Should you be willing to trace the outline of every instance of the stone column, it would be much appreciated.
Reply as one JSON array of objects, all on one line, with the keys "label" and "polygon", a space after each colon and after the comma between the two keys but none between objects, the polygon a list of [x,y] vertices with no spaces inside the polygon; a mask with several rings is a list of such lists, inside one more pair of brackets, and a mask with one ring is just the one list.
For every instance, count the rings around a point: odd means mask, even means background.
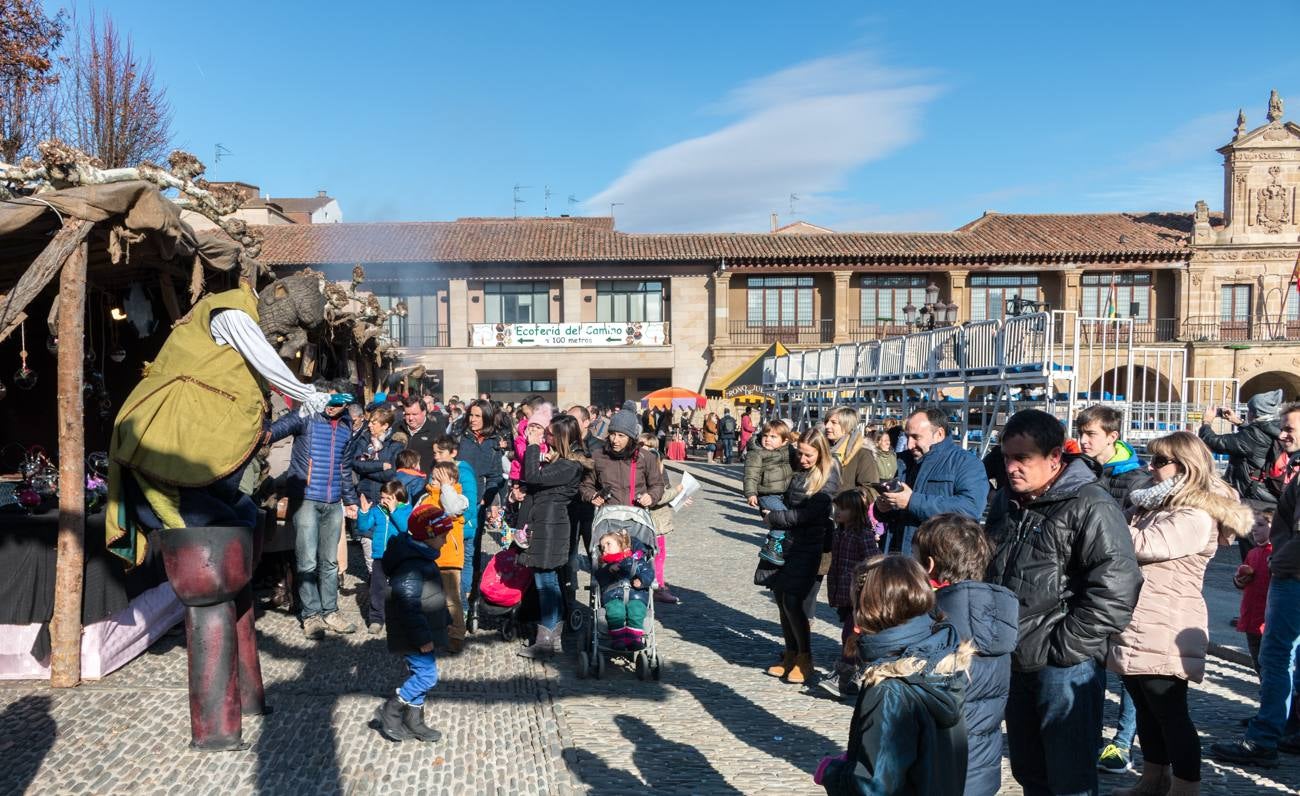
[{"label": "stone column", "polygon": [[447,314],[449,330],[449,345],[453,348],[460,348],[468,346],[469,342],[468,317],[468,291],[467,280],[463,278],[453,278],[449,280]]},{"label": "stone column", "polygon": [[729,316],[729,283],[731,276],[730,272],[720,271],[714,274],[712,278],[712,285],[714,308],[714,320],[715,324],[713,345],[730,345]]},{"label": "stone column", "polygon": [[591,380],[590,368],[581,364],[572,364],[573,358],[562,358],[557,363],[556,371],[558,411],[565,411],[569,406],[578,405],[587,406],[590,402],[590,394]]},{"label": "stone column", "polygon": [[964,270],[948,271],[949,289],[948,302],[957,304],[957,322],[962,323],[970,318],[970,310],[966,295],[966,286],[969,272]]},{"label": "stone column", "polygon": [[581,280],[577,278],[564,278],[562,282],[561,317],[563,323],[579,323],[581,319]]},{"label": "stone column", "polygon": [[852,272],[846,271],[835,271],[834,275],[833,326],[833,344],[847,343],[851,341],[850,328],[850,320],[849,295]]}]

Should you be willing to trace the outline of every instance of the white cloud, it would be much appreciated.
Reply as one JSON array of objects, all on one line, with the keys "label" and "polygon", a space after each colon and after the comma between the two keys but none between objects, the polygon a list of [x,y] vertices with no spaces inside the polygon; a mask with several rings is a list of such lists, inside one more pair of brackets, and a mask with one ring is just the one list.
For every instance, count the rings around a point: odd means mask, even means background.
[{"label": "white cloud", "polygon": [[848,173],[917,139],[920,111],[939,91],[919,74],[880,67],[862,54],[812,60],[745,84],[732,92],[713,109],[742,117],[712,133],[673,144],[642,157],[602,191],[585,202],[589,213],[607,213],[611,203],[623,203],[616,211],[619,229],[654,231],[729,230],[763,230],[770,211],[787,208],[789,193],[799,194],[802,207],[812,202],[835,203],[827,193],[841,188]]}]

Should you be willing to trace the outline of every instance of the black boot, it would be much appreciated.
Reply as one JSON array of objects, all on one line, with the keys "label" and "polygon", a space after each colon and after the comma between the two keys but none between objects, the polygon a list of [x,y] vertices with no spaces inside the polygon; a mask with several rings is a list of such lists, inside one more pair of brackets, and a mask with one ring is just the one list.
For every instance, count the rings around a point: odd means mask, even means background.
[{"label": "black boot", "polygon": [[554,632],[538,624],[536,636],[533,644],[518,651],[518,655],[526,658],[535,659],[552,655],[559,644],[559,639],[551,637]]},{"label": "black boot", "polygon": [[423,721],[423,706],[404,705],[404,728],[417,740],[425,742],[435,742],[441,739],[442,734],[435,729],[428,727]]},{"label": "black boot", "polygon": [[398,742],[413,738],[404,721],[404,711],[406,706],[395,693],[376,711],[376,717],[380,725],[380,731],[388,740]]}]

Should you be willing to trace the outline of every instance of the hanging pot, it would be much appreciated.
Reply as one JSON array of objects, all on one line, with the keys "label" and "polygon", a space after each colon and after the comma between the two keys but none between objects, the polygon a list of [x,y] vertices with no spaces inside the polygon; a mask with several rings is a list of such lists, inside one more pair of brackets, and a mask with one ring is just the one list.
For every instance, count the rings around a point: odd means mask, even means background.
[{"label": "hanging pot", "polygon": [[37,373],[24,365],[14,372],[14,385],[24,390],[30,390],[37,384]]}]

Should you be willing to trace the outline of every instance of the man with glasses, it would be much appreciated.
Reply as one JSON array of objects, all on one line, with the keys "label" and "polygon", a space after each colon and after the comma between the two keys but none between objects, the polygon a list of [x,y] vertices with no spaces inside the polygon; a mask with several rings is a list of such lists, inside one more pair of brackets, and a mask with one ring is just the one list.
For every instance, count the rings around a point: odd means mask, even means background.
[{"label": "man with glasses", "polygon": [[[1260,705],[1258,713],[1249,723],[1243,737],[1210,745],[1211,756],[1216,760],[1272,768],[1278,765],[1278,750],[1300,755],[1300,720],[1295,711],[1295,698],[1300,692],[1300,672],[1295,663],[1300,647],[1300,479],[1293,479],[1283,491],[1274,514],[1270,534],[1273,551],[1269,559],[1270,580],[1267,598],[1264,631],[1259,654],[1260,682]],[[1281,406],[1279,439],[1285,451],[1293,456],[1300,452],[1300,401]]]}]

